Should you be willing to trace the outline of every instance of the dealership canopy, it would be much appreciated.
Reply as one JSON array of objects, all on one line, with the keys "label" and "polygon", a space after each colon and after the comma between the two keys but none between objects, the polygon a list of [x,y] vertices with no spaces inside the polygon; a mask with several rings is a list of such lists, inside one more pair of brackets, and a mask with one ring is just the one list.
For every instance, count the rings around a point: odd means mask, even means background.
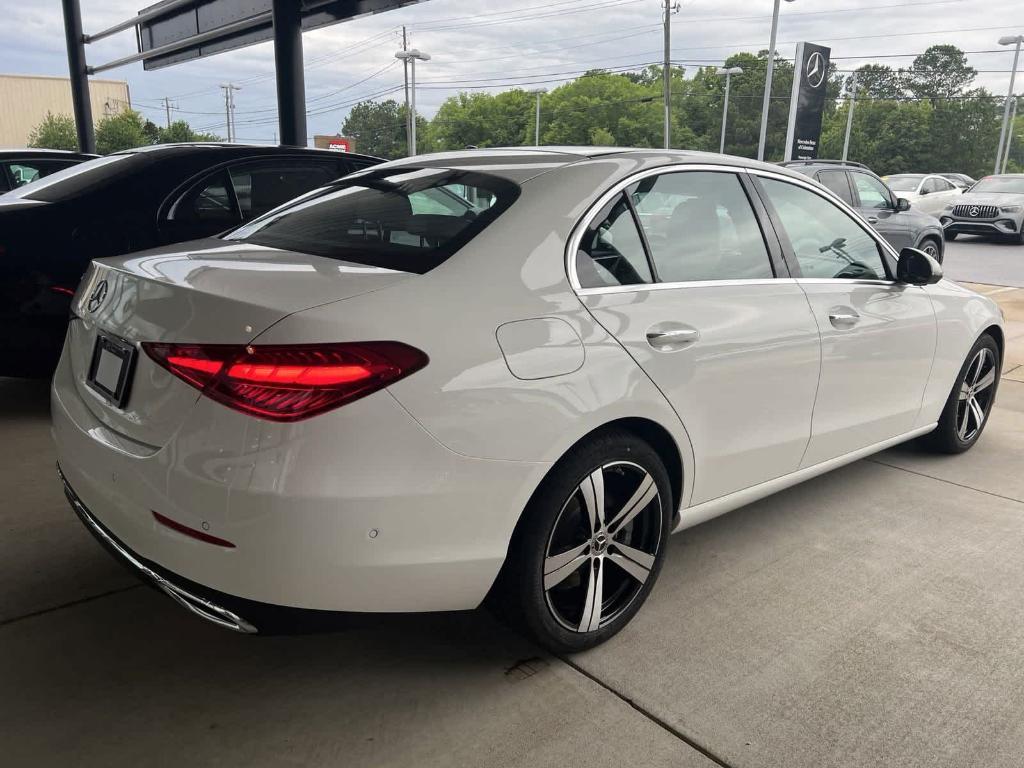
[{"label": "dealership canopy", "polygon": [[[304,31],[424,1],[420,0],[166,0],[141,10],[138,15],[94,34],[83,34],[79,0],[62,0],[73,101],[79,144],[82,151],[95,152],[95,141],[88,92],[88,76],[140,60],[147,70],[163,67],[270,40],[274,41],[279,124],[282,145],[306,145],[306,118],[301,35]],[[138,52],[97,66],[86,64],[85,45],[131,28],[135,30]]]}]

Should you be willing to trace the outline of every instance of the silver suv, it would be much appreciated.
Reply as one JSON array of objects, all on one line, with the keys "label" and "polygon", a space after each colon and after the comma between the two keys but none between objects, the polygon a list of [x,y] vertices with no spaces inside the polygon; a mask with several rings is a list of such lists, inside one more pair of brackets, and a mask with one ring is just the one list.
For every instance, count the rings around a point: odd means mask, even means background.
[{"label": "silver suv", "polygon": [[913,209],[907,199],[898,197],[880,178],[864,165],[855,162],[817,159],[786,161],[780,165],[809,176],[829,189],[858,212],[898,251],[905,247],[914,247],[924,251],[941,263],[944,255],[943,229],[937,217]]},{"label": "silver suv", "polygon": [[977,234],[1010,239],[1018,244],[1024,244],[1024,173],[985,176],[940,214],[940,221],[944,229],[946,240],[954,240],[959,233]]}]

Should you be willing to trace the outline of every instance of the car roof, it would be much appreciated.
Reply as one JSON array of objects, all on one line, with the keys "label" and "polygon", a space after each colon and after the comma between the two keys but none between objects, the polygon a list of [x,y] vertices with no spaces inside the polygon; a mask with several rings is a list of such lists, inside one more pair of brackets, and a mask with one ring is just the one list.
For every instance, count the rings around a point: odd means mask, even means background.
[{"label": "car roof", "polygon": [[315,148],[280,145],[265,145],[218,142],[192,142],[150,145],[123,150],[112,154],[119,155],[133,154],[149,156],[155,158],[178,157],[208,152],[229,156],[234,154],[252,156],[267,155],[278,156],[284,154],[304,154],[323,157],[355,157],[379,162],[380,158],[362,154]]},{"label": "car roof", "polygon": [[710,164],[768,170],[800,177],[792,171],[780,166],[746,158],[699,151],[640,148],[572,146],[546,146],[542,147],[502,147],[454,151],[414,156],[388,162],[373,170],[385,170],[390,167],[445,168],[459,170],[472,170],[490,173],[521,183],[540,174],[568,165],[617,156],[657,161],[661,160],[665,165]]},{"label": "car roof", "polygon": [[76,159],[87,160],[96,158],[99,155],[64,150],[35,148],[24,148],[22,149],[0,149],[0,160],[7,160],[21,158],[29,158],[42,159],[46,158],[59,159]]}]

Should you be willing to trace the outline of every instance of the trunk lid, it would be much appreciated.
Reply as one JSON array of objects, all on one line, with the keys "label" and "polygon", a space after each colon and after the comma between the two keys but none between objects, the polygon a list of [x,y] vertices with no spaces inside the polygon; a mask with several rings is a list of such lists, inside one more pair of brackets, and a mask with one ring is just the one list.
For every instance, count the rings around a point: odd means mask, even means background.
[{"label": "trunk lid", "polygon": [[[410,274],[266,247],[211,239],[92,262],[74,298],[67,343],[76,388],[94,415],[110,429],[153,448],[164,445],[189,413],[201,393],[152,361],[139,345],[145,341],[181,343],[245,344],[286,316],[302,310],[387,287],[409,278]],[[128,397],[121,408],[114,405],[86,382],[98,336],[101,332],[127,342],[136,349]]]}]

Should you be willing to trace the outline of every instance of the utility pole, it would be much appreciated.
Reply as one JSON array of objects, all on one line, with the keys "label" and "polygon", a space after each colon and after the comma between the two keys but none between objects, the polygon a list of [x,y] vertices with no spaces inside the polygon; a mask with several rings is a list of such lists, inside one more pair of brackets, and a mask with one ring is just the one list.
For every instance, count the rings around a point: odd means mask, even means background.
[{"label": "utility pole", "polygon": [[720,147],[720,154],[724,154],[725,146],[726,130],[729,100],[730,90],[731,76],[735,74],[738,75],[743,73],[743,69],[739,67],[721,67],[716,70],[716,74],[720,76],[724,75],[726,79],[725,86],[722,117],[721,124]]},{"label": "utility pole", "polygon": [[234,98],[234,91],[241,90],[241,87],[230,83],[224,83],[219,86],[225,91],[225,107],[227,134],[227,141],[230,143],[235,141],[234,118],[235,107]]},{"label": "utility pole", "polygon": [[1016,72],[1018,65],[1021,45],[1024,40],[1024,35],[1002,37],[997,41],[1001,45],[1016,45],[1007,98],[1004,107],[1004,112],[999,144],[996,156],[996,160],[994,173],[998,174],[1000,170],[1000,162],[1002,158],[1011,104],[1010,101],[1013,96]]},{"label": "utility pole", "polygon": [[[411,135],[410,122],[409,99],[409,66],[408,59],[402,59],[404,74],[404,79],[405,115],[406,133],[407,137]],[[402,26],[402,51],[407,53],[408,47],[407,29],[405,25]]]},{"label": "utility pole", "polygon": [[169,97],[163,97],[166,113],[166,123],[168,128],[170,128],[171,122],[171,109]]},{"label": "utility pole", "polygon": [[1014,96],[1006,136],[1005,145],[1001,168],[1001,173],[1005,174],[1007,171],[1008,162],[1013,136],[1013,129],[1016,117],[1018,102],[1018,97]]},{"label": "utility pole", "polygon": [[842,156],[844,162],[847,160],[852,128],[852,124],[853,114],[856,102],[858,72],[854,71],[851,82],[851,89],[845,134]]},{"label": "utility pole", "polygon": [[671,142],[671,20],[671,15],[675,6],[672,0],[664,0],[664,51],[663,74],[664,106],[664,149],[670,148]]},{"label": "utility pole", "polygon": [[86,61],[79,0],[62,0],[66,42],[72,100],[79,150],[88,153],[94,153],[96,149]]}]

